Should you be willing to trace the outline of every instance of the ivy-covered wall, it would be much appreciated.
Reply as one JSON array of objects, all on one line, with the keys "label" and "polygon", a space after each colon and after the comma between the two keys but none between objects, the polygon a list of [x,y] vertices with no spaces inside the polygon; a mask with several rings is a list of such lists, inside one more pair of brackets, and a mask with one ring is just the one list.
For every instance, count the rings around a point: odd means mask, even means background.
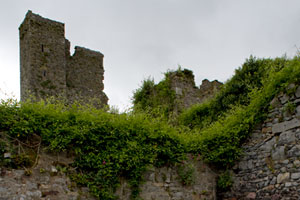
[{"label": "ivy-covered wall", "polygon": [[[217,176],[215,172],[211,170],[209,166],[201,161],[199,157],[194,157],[190,155],[188,160],[174,166],[170,167],[165,167],[159,168],[153,167],[148,169],[146,173],[143,175],[144,183],[141,184],[140,188],[140,192],[139,196],[144,200],[198,200],[202,199],[211,200],[216,200],[216,178]],[[121,185],[117,191],[118,196],[123,200],[130,200],[130,189],[127,182],[123,180],[121,183]]]},{"label": "ivy-covered wall", "polygon": [[272,100],[270,104],[270,110],[267,118],[262,125],[257,127],[253,132],[248,140],[243,146],[243,150],[244,154],[234,167],[232,171],[233,181],[233,186],[230,191],[219,195],[224,199],[270,199],[274,200],[287,199],[299,199],[300,193],[300,108],[300,87],[290,83],[285,93],[281,93]]}]

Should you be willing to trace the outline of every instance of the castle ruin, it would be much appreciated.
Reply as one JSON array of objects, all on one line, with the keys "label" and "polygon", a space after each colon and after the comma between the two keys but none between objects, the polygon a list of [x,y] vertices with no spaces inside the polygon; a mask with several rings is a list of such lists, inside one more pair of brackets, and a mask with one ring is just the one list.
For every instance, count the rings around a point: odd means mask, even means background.
[{"label": "castle ruin", "polygon": [[65,31],[63,23],[44,18],[38,15],[28,11],[24,20],[19,28],[20,44],[20,63],[21,85],[21,100],[26,101],[31,95],[38,100],[54,96],[65,99],[70,103],[77,101],[83,103],[92,103],[98,107],[101,107],[107,104],[108,99],[106,95],[103,91],[104,87],[103,81],[104,77],[103,58],[103,54],[99,52],[76,46],[74,55],[70,56],[70,43],[65,37]]},{"label": "castle ruin", "polygon": [[168,73],[168,77],[170,81],[171,87],[172,90],[175,91],[176,96],[175,98],[177,103],[175,105],[174,110],[175,112],[179,112],[190,107],[195,104],[200,104],[214,97],[216,94],[220,89],[223,84],[217,80],[211,81],[204,79],[199,87],[196,86],[193,72],[187,69],[183,69],[185,70],[178,70],[171,72]]}]

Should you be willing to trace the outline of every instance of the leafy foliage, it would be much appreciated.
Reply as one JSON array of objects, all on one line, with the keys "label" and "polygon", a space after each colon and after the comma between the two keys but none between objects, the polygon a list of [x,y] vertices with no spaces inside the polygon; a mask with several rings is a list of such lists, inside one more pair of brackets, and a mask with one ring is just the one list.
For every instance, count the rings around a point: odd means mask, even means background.
[{"label": "leafy foliage", "polygon": [[191,163],[185,164],[187,163],[181,163],[178,167],[177,172],[181,182],[182,182],[183,185],[192,185],[195,181],[195,168]]},{"label": "leafy foliage", "polygon": [[151,113],[153,117],[162,117],[168,120],[175,115],[174,111],[176,106],[176,95],[174,89],[172,89],[172,81],[175,77],[181,79],[194,81],[194,77],[193,72],[187,69],[183,69],[183,71],[180,66],[176,71],[169,71],[165,73],[164,79],[157,84],[155,84],[153,79],[149,78],[143,81],[142,86],[133,93],[133,99],[134,111],[139,111]]},{"label": "leafy foliage", "polygon": [[217,189],[220,191],[225,191],[227,190],[232,186],[233,182],[232,178],[229,171],[226,171],[222,173],[218,176],[217,185]]},{"label": "leafy foliage", "polygon": [[80,184],[89,186],[91,192],[100,199],[115,199],[114,192],[119,183],[119,178],[124,177],[128,179],[133,189],[133,194],[138,195],[138,187],[141,180],[142,174],[146,169],[148,165],[162,166],[171,164],[183,159],[184,146],[176,135],[175,130],[162,122],[155,120],[144,114],[138,114],[134,115],[128,114],[111,114],[100,110],[73,105],[70,109],[61,104],[55,104],[40,102],[36,103],[26,102],[20,105],[16,104],[0,104],[1,131],[6,131],[10,136],[26,142],[34,134],[40,135],[45,146],[52,151],[67,151],[77,156],[72,166],[78,168],[78,173],[72,175],[72,178]]},{"label": "leafy foliage", "polygon": [[[157,85],[150,79],[144,81],[143,86],[134,93],[135,112],[119,114],[115,111],[109,112],[79,105],[65,106],[63,102],[24,102],[20,104],[11,100],[0,103],[0,131],[5,132],[11,137],[26,142],[34,135],[41,136],[43,145],[50,151],[67,151],[75,156],[75,161],[72,166],[77,168],[77,173],[71,175],[72,179],[79,184],[88,186],[93,194],[100,199],[108,200],[118,198],[113,194],[119,183],[120,176],[128,179],[133,189],[132,198],[137,197],[143,173],[149,165],[160,166],[173,164],[183,160],[186,153],[200,154],[204,160],[219,167],[228,168],[238,159],[241,153],[241,145],[251,132],[254,125],[263,120],[272,98],[281,91],[285,89],[289,83],[300,83],[300,58],[288,59],[284,58],[270,59],[258,59],[250,57],[245,63],[225,85],[219,94],[213,99],[205,104],[197,105],[186,111],[180,116],[180,127],[172,127],[166,123],[162,116],[168,116],[174,105],[174,93],[170,88],[170,82],[167,74],[164,80]],[[192,177],[193,170],[187,167],[179,171],[185,184],[189,184]],[[225,176],[219,180],[221,187],[228,185],[229,181]],[[5,145],[0,144],[0,153],[5,151]],[[20,158],[20,162],[27,162],[26,158]],[[139,109],[144,109],[149,112],[142,113]],[[191,75],[187,70],[183,75]]]},{"label": "leafy foliage", "polygon": [[267,59],[258,59],[251,56],[241,67],[235,71],[235,75],[226,83],[216,97],[210,101],[203,104],[199,104],[194,106],[190,109],[186,110],[180,117],[180,123],[191,128],[198,127],[196,128],[201,128],[205,127],[213,122],[217,120],[233,107],[237,105],[249,105],[250,101],[250,95],[253,90],[254,89],[263,87],[263,80],[267,78],[269,73],[271,73],[271,69],[275,71],[279,70],[284,66],[287,61],[287,58]]},{"label": "leafy foliage", "polygon": [[[199,153],[203,156],[205,160],[216,165],[216,166],[228,168],[238,159],[241,153],[241,145],[251,132],[255,124],[259,123],[264,119],[269,107],[269,103],[279,91],[285,90],[290,83],[299,83],[300,71],[300,59],[296,56],[294,59],[288,60],[284,59],[284,66],[277,67],[278,59],[275,59],[273,66],[271,60],[267,62],[270,63],[268,70],[260,81],[261,85],[260,87],[254,87],[251,91],[246,94],[248,99],[246,103],[233,105],[231,109],[228,109],[226,113],[222,113],[216,116],[208,116],[209,120],[216,118],[212,122],[208,123],[206,117],[201,115],[199,117],[203,119],[207,125],[200,130],[198,128],[194,128],[192,132],[184,135],[185,140],[187,140],[189,151]],[[210,114],[210,106],[214,103],[209,103],[204,105]],[[203,126],[202,121],[195,119],[199,121],[200,127]],[[195,109],[194,107],[190,113],[194,113]],[[197,122],[194,127],[197,127]],[[279,63],[283,62],[281,59]],[[187,118],[189,116],[185,113]]]}]

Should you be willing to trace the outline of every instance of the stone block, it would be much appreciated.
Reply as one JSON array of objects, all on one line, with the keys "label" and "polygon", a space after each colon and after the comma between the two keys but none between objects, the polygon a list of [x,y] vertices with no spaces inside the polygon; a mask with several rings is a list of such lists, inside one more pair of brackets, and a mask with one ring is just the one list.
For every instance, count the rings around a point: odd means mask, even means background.
[{"label": "stone block", "polygon": [[242,161],[239,163],[239,167],[241,170],[245,170],[248,169],[248,165],[247,167],[248,163],[247,161]]},{"label": "stone block", "polygon": [[300,177],[300,173],[292,173],[291,176],[292,179],[299,179]]},{"label": "stone block", "polygon": [[300,104],[300,99],[295,99],[294,102],[295,106],[296,105]]},{"label": "stone block", "polygon": [[175,90],[176,95],[182,95],[183,93],[182,94],[182,89],[178,87],[176,87]]},{"label": "stone block", "polygon": [[300,87],[299,85],[295,93],[295,95],[298,99],[300,96]]},{"label": "stone block", "polygon": [[247,194],[249,195],[246,196],[246,199],[250,199],[248,200],[252,199],[256,199],[256,193],[255,192],[251,192]]},{"label": "stone block", "polygon": [[272,131],[272,128],[270,127],[266,127],[262,128],[262,133],[266,134],[267,133]]},{"label": "stone block", "polygon": [[285,94],[280,98],[280,102],[283,104],[285,104],[287,101],[288,103],[289,97],[287,94]]},{"label": "stone block", "polygon": [[290,131],[286,131],[286,132],[281,133],[278,140],[278,145],[290,144],[295,142],[296,141],[295,132]]},{"label": "stone block", "polygon": [[290,173],[288,172],[284,173],[282,173],[278,174],[277,179],[277,183],[279,184],[285,182],[290,179]]},{"label": "stone block", "polygon": [[277,97],[273,98],[273,99],[270,103],[270,105],[274,108],[279,107],[281,104]]},{"label": "stone block", "polygon": [[296,115],[297,117],[300,116],[300,106],[299,104],[296,108]]},{"label": "stone block", "polygon": [[273,147],[276,142],[276,138],[274,136],[272,139],[263,144],[260,148],[262,151],[270,152],[273,148]]},{"label": "stone block", "polygon": [[249,160],[248,163],[248,168],[251,169],[253,168],[253,160]]},{"label": "stone block", "polygon": [[285,185],[285,187],[291,187],[292,185],[292,183],[290,182],[286,182]]},{"label": "stone block", "polygon": [[291,157],[296,157],[300,156],[300,145],[296,145],[290,149],[287,153],[288,156]]},{"label": "stone block", "polygon": [[12,156],[10,152],[4,153],[4,156],[2,157],[7,158],[11,158],[11,156]]},{"label": "stone block", "polygon": [[276,148],[272,151],[272,159],[275,160],[281,160],[285,159],[285,148],[284,146],[280,146]]},{"label": "stone block", "polygon": [[299,167],[300,165],[300,161],[299,160],[296,160],[292,163],[297,167]]},{"label": "stone block", "polygon": [[293,118],[295,119],[289,120],[291,121],[286,121],[276,124],[275,123],[272,127],[272,132],[274,133],[278,133],[289,130],[295,128],[300,127],[300,123],[299,119]]},{"label": "stone block", "polygon": [[42,195],[41,191],[37,190],[32,192],[31,191],[27,191],[26,194],[29,198],[27,199],[39,199],[43,196]]},{"label": "stone block", "polygon": [[32,182],[28,181],[26,183],[26,189],[29,190],[37,190],[38,188],[38,187],[37,183]]}]

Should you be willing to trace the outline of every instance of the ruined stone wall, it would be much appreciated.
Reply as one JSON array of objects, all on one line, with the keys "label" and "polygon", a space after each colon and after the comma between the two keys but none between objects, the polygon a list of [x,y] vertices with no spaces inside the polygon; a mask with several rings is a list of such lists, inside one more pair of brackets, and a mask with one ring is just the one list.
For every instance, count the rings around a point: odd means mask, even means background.
[{"label": "ruined stone wall", "polygon": [[66,90],[66,80],[65,65],[66,67],[65,51],[64,24],[46,19],[34,14],[30,10],[26,15],[26,17],[19,29],[20,37],[20,53],[21,75],[21,100],[25,100],[28,98],[29,92],[38,99],[45,97],[46,95],[53,96],[59,94],[64,97]]},{"label": "ruined stone wall", "polygon": [[212,81],[211,82],[206,79],[202,81],[202,83],[199,88],[195,85],[195,82],[193,72],[189,70],[185,69],[181,71],[170,72],[168,76],[171,82],[171,89],[175,91],[176,97],[175,108],[175,112],[182,111],[180,110],[185,109],[193,105],[198,103],[202,103],[207,100],[211,98],[218,92],[220,88],[223,84],[220,82],[216,80]]},{"label": "ruined stone wall", "polygon": [[[62,200],[67,199],[96,200],[91,196],[87,187],[79,187],[69,179],[62,169],[62,166],[67,166],[73,162],[73,159],[62,153],[56,155],[41,153],[36,166],[26,171],[26,169],[10,169],[0,168],[0,199],[5,199],[9,200],[13,199],[36,200]],[[178,167],[150,168],[144,175],[145,182],[140,187],[140,196],[142,200],[216,200],[216,175],[208,166],[201,161],[191,159],[182,165],[194,170],[191,174],[194,182],[190,185],[183,185],[181,179],[178,174]],[[131,191],[127,181],[122,179],[120,187],[116,190],[116,195],[118,195],[120,200],[130,200]]]},{"label": "ruined stone wall", "polygon": [[[79,47],[75,47],[75,52],[73,56],[68,58],[67,71],[67,89],[68,87],[67,94],[69,100],[72,101],[76,100],[82,102],[88,100],[86,99],[90,99],[94,102],[91,103],[100,103],[107,104],[108,99],[104,93],[102,92],[104,88],[103,79],[104,81],[103,55],[99,52],[93,51],[85,48]],[[97,99],[101,99],[101,102],[97,102]]]},{"label": "ruined stone wall", "polygon": [[198,91],[198,95],[201,103],[213,97],[220,89],[223,84],[220,82],[216,80],[212,81],[210,81],[206,79],[204,79],[201,84]]},{"label": "ruined stone wall", "polygon": [[76,184],[72,183],[70,179],[62,172],[60,165],[63,164],[67,164],[70,162],[70,158],[62,155],[54,155],[46,154],[42,153],[39,157],[38,163],[34,168],[26,169],[12,169],[0,168],[0,199],[3,200],[78,200],[76,199],[85,200],[97,200],[91,196],[88,191],[88,188],[82,188],[76,187]]},{"label": "ruined stone wall", "polygon": [[70,42],[65,38],[64,31],[64,24],[62,23],[47,19],[28,11],[24,20],[19,29],[20,33],[20,43],[21,87],[21,101],[26,100],[30,93],[38,100],[52,96],[65,98],[71,103],[77,100],[83,103],[97,102],[94,104],[99,107],[103,105],[107,105],[108,98],[103,91],[104,87],[103,82],[104,77],[103,56],[100,52],[89,50],[82,47],[76,47],[74,55],[70,56]]},{"label": "ruined stone wall", "polygon": [[[167,167],[159,168],[152,168],[147,171],[144,175],[144,183],[140,187],[140,197],[144,200],[205,200],[216,200],[216,175],[207,165],[200,161],[194,159],[190,159],[190,160],[180,166]],[[190,185],[183,185],[180,177],[178,173],[180,167],[184,167],[192,170],[191,177],[193,180]],[[127,182],[123,180],[119,189],[118,189],[116,194],[120,197],[121,200],[130,200],[130,195],[131,193]]]},{"label": "ruined stone wall", "polygon": [[259,127],[254,131],[249,140],[243,147],[244,151],[244,155],[234,168],[233,172],[234,184],[230,192],[221,195],[221,199],[246,199],[281,200],[283,199],[298,200],[300,196],[300,86],[296,86],[292,83],[287,90],[292,91],[290,95],[282,94],[273,99],[270,105],[272,108],[268,114],[267,120]]}]

